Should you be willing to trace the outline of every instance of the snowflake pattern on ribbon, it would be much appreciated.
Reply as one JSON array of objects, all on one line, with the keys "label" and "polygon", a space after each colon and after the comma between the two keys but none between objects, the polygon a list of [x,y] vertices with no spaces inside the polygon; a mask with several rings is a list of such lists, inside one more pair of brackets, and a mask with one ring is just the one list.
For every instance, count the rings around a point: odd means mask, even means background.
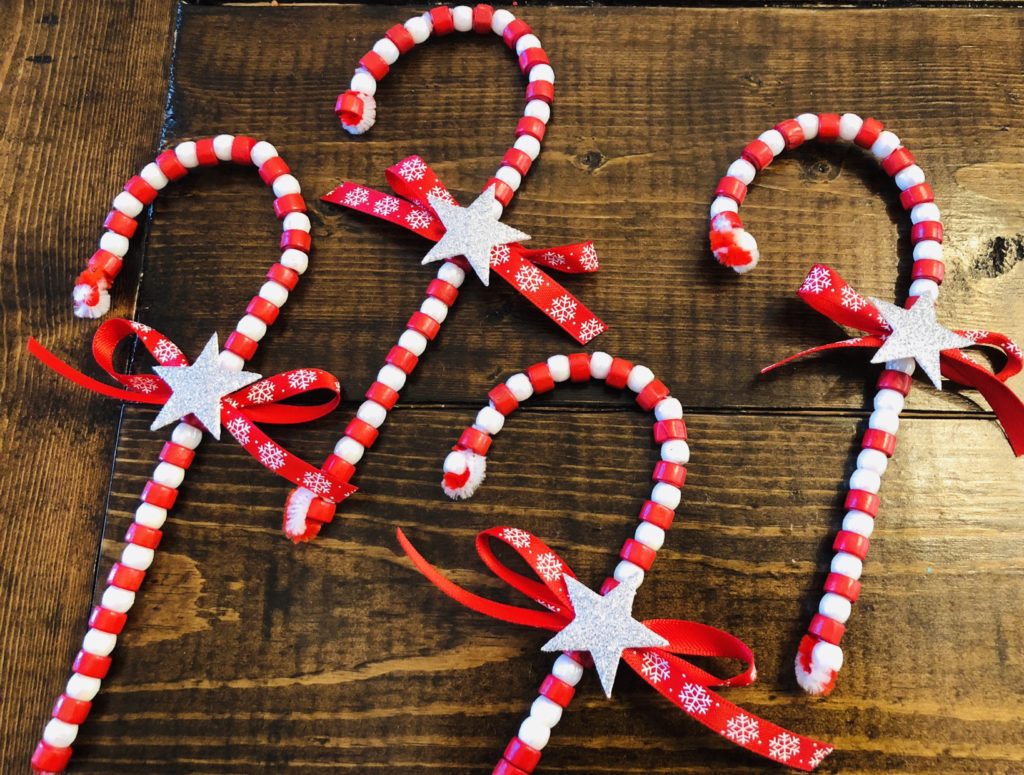
[{"label": "snowflake pattern on ribbon", "polygon": [[357,207],[367,203],[369,200],[369,191],[365,188],[359,187],[355,187],[346,193],[345,200],[344,199],[346,205],[352,207]]},{"label": "snowflake pattern on ribbon", "polygon": [[373,212],[378,215],[384,216],[388,216],[396,212],[399,208],[399,200],[395,197],[386,194],[378,199],[373,206]]},{"label": "snowflake pattern on ribbon", "polygon": [[644,653],[641,669],[641,673],[653,684],[657,684],[670,678],[671,674],[669,663],[662,657],[649,651]]},{"label": "snowflake pattern on ribbon", "polygon": [[758,721],[745,714],[740,713],[731,718],[727,722],[727,726],[723,733],[728,738],[740,744],[749,744],[759,739],[760,733],[759,725]]},{"label": "snowflake pattern on ribbon", "polygon": [[280,447],[272,442],[268,441],[260,445],[258,449],[259,459],[264,466],[275,471],[284,466],[287,453]]},{"label": "snowflake pattern on ribbon", "polygon": [[773,757],[782,762],[786,762],[798,754],[800,750],[800,742],[798,738],[793,735],[786,732],[782,732],[769,740],[769,754]]},{"label": "snowflake pattern on ribbon", "polygon": [[524,549],[529,548],[531,541],[530,534],[524,530],[517,528],[505,528],[502,532],[502,536],[512,547]]},{"label": "snowflake pattern on ribbon", "polygon": [[567,294],[555,298],[546,312],[559,323],[567,323],[575,318],[577,307],[577,301],[571,296]]},{"label": "snowflake pattern on ribbon", "polygon": [[413,209],[404,217],[411,229],[426,229],[431,225],[432,221],[430,216],[426,211],[419,209]]},{"label": "snowflake pattern on ribbon", "polygon": [[828,745],[823,747],[817,747],[816,749],[809,758],[809,762],[813,767],[817,767],[819,765],[832,753],[834,749]]},{"label": "snowflake pattern on ribbon", "polygon": [[597,271],[599,268],[599,262],[596,250],[592,244],[587,244],[583,249],[580,256],[580,263],[583,268],[589,271]]},{"label": "snowflake pattern on ribbon", "polygon": [[317,495],[325,495],[330,491],[331,485],[330,481],[322,473],[318,472],[307,472],[303,477],[303,486]]},{"label": "snowflake pattern on ribbon", "polygon": [[517,286],[522,290],[529,292],[535,292],[545,284],[545,279],[543,274],[533,264],[525,263],[519,269],[516,274],[515,279]]},{"label": "snowflake pattern on ribbon", "polygon": [[579,338],[585,343],[590,341],[605,331],[606,327],[603,323],[596,318],[591,318],[580,325]]},{"label": "snowflake pattern on ribbon", "polygon": [[712,704],[712,700],[710,694],[703,686],[693,683],[685,683],[679,694],[679,699],[682,704],[685,711],[691,714],[702,715],[706,714]]},{"label": "snowflake pattern on ribbon", "polygon": [[255,404],[259,404],[271,402],[274,398],[274,386],[265,380],[254,385],[249,390],[246,395],[247,400]]},{"label": "snowflake pattern on ribbon", "polygon": [[249,443],[251,437],[252,425],[242,417],[234,417],[224,426],[231,435],[244,445]]},{"label": "snowflake pattern on ribbon", "polygon": [[150,394],[159,389],[161,382],[158,378],[144,375],[133,378],[132,384],[135,389],[145,394]]},{"label": "snowflake pattern on ribbon", "polygon": [[537,555],[536,564],[537,571],[542,578],[547,581],[552,581],[561,577],[563,573],[563,564],[556,554],[549,552]]},{"label": "snowflake pattern on ribbon", "polygon": [[490,255],[490,266],[500,266],[506,263],[510,260],[511,251],[508,245],[496,245],[491,248]]},{"label": "snowflake pattern on ribbon", "polygon": [[304,390],[316,381],[316,375],[312,370],[306,369],[298,369],[287,374],[287,379],[290,386],[297,389]]},{"label": "snowflake pattern on ribbon", "polygon": [[564,267],[566,264],[566,258],[560,253],[553,250],[548,250],[541,255],[542,260],[550,266],[555,268]]},{"label": "snowflake pattern on ribbon", "polygon": [[816,294],[820,293],[832,286],[831,278],[827,269],[823,266],[815,266],[808,274],[800,288],[801,291]]},{"label": "snowflake pattern on ribbon", "polygon": [[417,181],[423,179],[427,171],[427,167],[424,161],[417,157],[410,157],[402,162],[398,170],[398,174],[407,181]]},{"label": "snowflake pattern on ribbon", "polygon": [[167,361],[182,357],[182,352],[174,343],[167,339],[162,339],[153,347],[152,351],[155,357],[161,361]]},{"label": "snowflake pattern on ribbon", "polygon": [[852,288],[848,286],[844,286],[841,290],[841,304],[845,307],[854,311],[859,311],[867,305],[867,300]]}]

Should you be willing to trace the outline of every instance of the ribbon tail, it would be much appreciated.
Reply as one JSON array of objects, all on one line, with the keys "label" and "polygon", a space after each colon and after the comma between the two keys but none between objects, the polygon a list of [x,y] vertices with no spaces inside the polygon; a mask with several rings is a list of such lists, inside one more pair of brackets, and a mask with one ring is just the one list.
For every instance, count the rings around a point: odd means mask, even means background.
[{"label": "ribbon tail", "polygon": [[998,421],[1007,437],[1015,456],[1019,457],[1024,456],[1024,402],[1003,382],[998,377],[962,355],[947,353],[941,356],[942,374],[953,381],[978,390],[995,412]]},{"label": "ribbon tail", "polygon": [[843,349],[853,347],[880,347],[884,341],[879,337],[873,336],[865,336],[831,343],[810,348],[797,353],[763,368],[760,373],[766,374],[782,366],[810,355],[835,349]]},{"label": "ribbon tail", "polygon": [[87,389],[105,396],[125,401],[160,405],[166,401],[158,395],[148,396],[137,392],[114,387],[98,381],[75,369],[60,359],[42,345],[35,338],[29,337],[27,351],[44,365],[61,376]]},{"label": "ribbon tail", "polygon": [[444,227],[432,212],[397,196],[383,192],[358,184],[346,181],[327,194],[321,197],[321,201],[332,203],[392,223],[433,241],[438,241],[444,232]]}]

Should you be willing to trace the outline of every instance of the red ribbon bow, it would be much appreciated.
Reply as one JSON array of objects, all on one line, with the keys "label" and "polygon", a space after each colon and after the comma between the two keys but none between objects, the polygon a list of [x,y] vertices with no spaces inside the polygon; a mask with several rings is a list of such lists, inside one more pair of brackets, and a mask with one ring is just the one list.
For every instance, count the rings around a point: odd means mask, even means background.
[{"label": "red ribbon bow", "polygon": [[[753,653],[747,645],[729,633],[699,623],[670,619],[653,619],[641,623],[670,642],[668,646],[626,649],[621,657],[644,681],[697,721],[722,736],[759,755],[800,770],[812,771],[834,750],[828,744],[796,734],[741,709],[708,688],[750,685],[756,678]],[[575,616],[562,574],[576,578],[571,569],[553,550],[527,531],[508,527],[495,527],[477,534],[475,549],[486,566],[504,582],[548,610],[542,611],[500,603],[476,595],[448,580],[413,547],[401,530],[396,531],[399,542],[418,570],[445,594],[470,609],[502,621],[560,632]],[[735,659],[747,664],[745,671],[724,680],[680,658],[679,654]],[[492,538],[505,544],[521,556],[542,583],[511,570],[494,555],[489,542]]]},{"label": "red ribbon bow", "polygon": [[[492,269],[565,331],[580,343],[585,344],[606,330],[607,326],[573,295],[537,266],[541,266],[567,273],[587,273],[599,271],[599,262],[593,245],[590,241],[571,245],[544,249],[527,249],[517,242],[492,248],[490,265]],[[394,223],[435,242],[446,232],[429,203],[428,194],[455,203],[454,197],[441,183],[430,167],[419,156],[411,156],[386,170],[385,177],[398,197],[346,181],[321,199]],[[465,269],[469,264],[460,258],[459,264]]]},{"label": "red ribbon bow", "polygon": [[[340,384],[333,375],[318,369],[297,369],[258,381],[224,397],[221,403],[222,426],[265,468],[299,486],[306,487],[325,499],[337,502],[345,499],[358,489],[349,483],[337,481],[279,445],[260,430],[256,423],[281,424],[298,424],[313,421],[331,412],[340,403]],[[125,374],[113,366],[113,355],[118,345],[134,334],[162,366],[188,366],[187,359],[172,341],[148,326],[122,319],[111,319],[98,328],[93,338],[93,358],[108,374],[127,389],[116,388],[93,379],[62,361],[33,338],[28,341],[29,352],[52,370],[78,384],[99,394],[131,402],[163,405],[171,395],[171,388],[157,376]],[[279,401],[319,390],[325,390],[333,394],[326,402],[305,406],[283,404]]]},{"label": "red ribbon bow", "polygon": [[[1024,402],[1004,383],[1021,370],[1023,364],[1021,348],[1002,333],[977,330],[956,330],[959,334],[972,340],[977,345],[996,347],[1006,355],[1007,362],[1001,370],[995,373],[968,358],[958,349],[943,351],[940,356],[941,374],[947,378],[960,384],[977,389],[993,409],[1016,456],[1024,456]],[[859,329],[869,335],[839,341],[805,350],[764,368],[762,374],[807,355],[834,349],[857,347],[878,349],[889,335],[889,326],[870,300],[856,292],[835,270],[825,265],[815,264],[797,293],[804,302],[839,325]],[[907,305],[915,300],[912,296]]]}]

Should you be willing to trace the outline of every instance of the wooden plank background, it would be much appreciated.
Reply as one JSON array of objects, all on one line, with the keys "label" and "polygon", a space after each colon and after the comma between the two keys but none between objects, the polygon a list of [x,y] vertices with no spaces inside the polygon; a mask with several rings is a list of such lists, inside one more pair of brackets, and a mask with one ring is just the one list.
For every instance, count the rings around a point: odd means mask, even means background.
[{"label": "wooden plank background", "polygon": [[[838,331],[792,296],[812,261],[832,263],[863,292],[890,298],[908,286],[909,240],[896,195],[878,167],[855,149],[807,146],[761,176],[743,210],[765,258],[755,273],[738,279],[709,260],[704,229],[710,193],[729,161],[762,129],[804,110],[851,110],[880,117],[907,142],[934,184],[948,229],[944,320],[1024,337],[1023,20],[1019,10],[660,9],[527,7],[521,11],[549,50],[559,79],[554,121],[542,154],[507,217],[545,245],[594,238],[604,263],[600,275],[565,282],[613,327],[591,346],[652,365],[687,407],[694,454],[680,518],[637,603],[638,615],[690,618],[730,630],[755,648],[761,680],[729,696],[760,714],[838,745],[826,772],[1012,773],[1024,770],[1024,569],[1020,507],[1024,475],[990,416],[970,392],[914,389],[885,491],[883,509],[837,692],[825,702],[803,697],[791,677],[791,659],[824,575],[874,371],[855,356],[821,357],[764,380],[756,370],[785,353],[836,338]],[[633,522],[653,459],[646,422],[623,398],[595,386],[565,389],[526,408],[496,441],[489,480],[475,500],[453,506],[437,486],[442,457],[493,382],[570,343],[510,289],[471,281],[358,477],[361,488],[316,543],[293,549],[278,531],[284,486],[229,443],[206,445],[185,487],[93,715],[76,744],[75,772],[341,772],[470,773],[489,771],[549,665],[537,633],[495,623],[457,607],[421,580],[395,548],[393,527],[402,526],[458,580],[501,595],[472,555],[472,535],[502,521],[538,532],[590,583],[600,582]],[[509,143],[523,87],[508,52],[492,38],[432,41],[399,64],[379,90],[379,124],[362,139],[345,136],[330,109],[358,58],[386,27],[415,10],[366,6],[228,7],[16,3],[1,34],[3,341],[0,490],[7,498],[8,528],[0,534],[5,603],[0,619],[0,750],[5,771],[21,771],[81,636],[95,579],[104,577],[163,438],[147,430],[152,411],[119,407],[64,386],[23,355],[28,333],[83,365],[94,326],[70,317],[69,285],[93,247],[109,196],[162,145],[227,130],[268,137],[282,152],[312,198],[345,177],[383,187],[383,168],[413,151],[425,156],[457,193],[478,190]],[[276,252],[269,198],[251,171],[206,170],[165,193],[114,294],[115,311],[159,327],[192,352],[216,329],[226,335]],[[432,273],[417,264],[426,247],[418,238],[318,203],[312,267],[252,365],[267,373],[310,364],[336,372],[353,400],[365,389]],[[545,752],[543,773],[760,772],[770,768],[670,710],[641,681],[623,676],[610,703],[588,678]],[[356,403],[335,416],[278,437],[314,459],[325,455]]]}]

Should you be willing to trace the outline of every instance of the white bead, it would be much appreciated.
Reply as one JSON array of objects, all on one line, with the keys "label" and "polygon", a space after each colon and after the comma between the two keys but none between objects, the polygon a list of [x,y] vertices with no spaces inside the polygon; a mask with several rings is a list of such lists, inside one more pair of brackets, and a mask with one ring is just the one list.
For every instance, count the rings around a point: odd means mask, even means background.
[{"label": "white bead", "polygon": [[651,500],[672,510],[677,508],[681,499],[681,491],[679,488],[667,483],[661,482],[657,482],[652,489]]},{"label": "white bead", "polygon": [[887,130],[883,130],[872,145],[870,151],[880,161],[885,159],[893,153],[897,148],[901,147],[901,140],[892,132]]},{"label": "white bead", "polygon": [[536,159],[540,151],[540,142],[534,136],[525,134],[518,137],[514,143],[513,147],[527,154],[532,160]]},{"label": "white bead", "polygon": [[840,120],[839,135],[844,140],[852,142],[859,133],[863,124],[863,118],[851,113],[845,113]]},{"label": "white bead", "polygon": [[905,190],[913,186],[921,184],[925,182],[925,175],[922,169],[917,165],[910,165],[899,172],[893,177],[896,184],[901,191]]},{"label": "white bead", "polygon": [[724,196],[719,196],[714,199],[710,208],[710,215],[712,218],[724,212],[729,212],[738,213],[738,203],[732,198]]},{"label": "white bead", "polygon": [[913,251],[913,256],[914,260],[919,260],[928,259],[941,261],[943,258],[943,248],[941,243],[933,240],[923,240],[915,245]]},{"label": "white bead", "polygon": [[273,145],[266,141],[259,141],[253,147],[250,153],[250,157],[254,165],[258,168],[262,166],[266,161],[279,155],[277,149]]},{"label": "white bead", "polygon": [[447,455],[443,464],[443,471],[446,473],[451,473],[456,475],[460,475],[464,473],[468,467],[466,457],[462,452],[456,451],[452,451]]},{"label": "white bead", "polygon": [[913,224],[928,221],[940,221],[940,212],[938,206],[933,202],[917,204],[911,210],[910,216]]},{"label": "white bead", "polygon": [[134,516],[134,521],[144,526],[156,529],[160,529],[166,521],[167,515],[167,510],[153,504],[142,502],[136,509]]},{"label": "white bead", "polygon": [[95,697],[99,690],[101,685],[100,679],[95,678],[75,673],[68,680],[64,693],[76,700],[86,701],[90,701]]},{"label": "white bead", "polygon": [[45,742],[57,748],[65,748],[70,746],[76,739],[79,727],[56,718],[52,718],[45,726],[42,737]]},{"label": "white bead", "polygon": [[528,102],[524,110],[524,116],[535,118],[546,124],[550,121],[551,111],[550,106],[546,101],[535,99]]},{"label": "white bead", "polygon": [[505,29],[515,18],[512,13],[505,9],[499,9],[494,11],[491,24],[491,28],[494,33],[499,36],[503,35]]},{"label": "white bead", "polygon": [[632,391],[638,393],[654,380],[655,376],[651,369],[642,365],[635,365],[628,374],[627,381],[627,387]]},{"label": "white bead", "polygon": [[785,150],[785,138],[779,131],[775,129],[764,131],[757,139],[765,143],[771,150],[774,157],[779,155]]},{"label": "white bead", "polygon": [[117,641],[116,635],[99,630],[91,627],[86,633],[83,639],[82,646],[83,650],[96,656],[106,657],[113,651]]},{"label": "white bead", "polygon": [[142,211],[144,207],[143,203],[133,195],[126,191],[122,191],[113,200],[112,207],[127,216],[134,218],[138,216]]},{"label": "white bead", "polygon": [[186,168],[193,168],[198,167],[199,163],[197,152],[197,147],[195,141],[186,141],[181,143],[174,148],[174,152],[179,162]]},{"label": "white bead", "polygon": [[106,608],[119,613],[124,613],[128,611],[134,603],[135,593],[129,590],[122,589],[114,586],[109,586],[105,589],[101,599],[101,605]]},{"label": "white bead", "polygon": [[400,391],[404,386],[407,379],[406,373],[397,367],[391,364],[387,364],[378,371],[377,380],[396,391]]},{"label": "white bead", "polygon": [[616,566],[613,572],[613,578],[617,581],[621,583],[632,577],[639,576],[641,584],[644,577],[644,570],[637,565],[627,560],[621,560]]},{"label": "white bead", "polygon": [[213,138],[213,149],[216,157],[221,161],[232,161],[232,147],[235,137],[224,133]]},{"label": "white bead", "polygon": [[247,314],[241,318],[236,326],[236,330],[243,335],[255,341],[260,341],[265,335],[267,331],[267,324],[252,314]]},{"label": "white bead", "polygon": [[438,269],[437,277],[457,288],[461,286],[465,279],[465,271],[456,264],[449,262],[444,262]]},{"label": "white bead", "polygon": [[101,237],[99,243],[99,247],[119,257],[124,257],[129,247],[129,242],[128,238],[112,231],[106,231]]},{"label": "white bead", "polygon": [[842,649],[837,645],[823,641],[819,641],[812,649],[812,662],[835,672],[838,672],[842,667],[844,662]]},{"label": "white bead", "polygon": [[245,363],[244,359],[235,353],[230,351],[225,350],[218,353],[218,362],[220,366],[231,371],[238,372],[243,370]]},{"label": "white bead", "polygon": [[531,397],[533,393],[533,387],[528,377],[522,373],[518,373],[513,375],[506,380],[506,385],[519,402],[525,401]]},{"label": "white bead", "polygon": [[350,89],[352,90],[372,97],[376,92],[377,88],[377,82],[370,73],[365,70],[360,68],[354,74],[350,82]]},{"label": "white bead", "polygon": [[861,450],[857,458],[857,468],[872,471],[880,476],[886,471],[888,463],[888,459],[884,452],[876,449],[865,448]]},{"label": "white bead", "polygon": [[846,552],[839,552],[834,555],[830,566],[831,572],[843,575],[855,580],[859,579],[862,573],[863,568],[863,564],[861,560],[855,556]]},{"label": "white bead", "polygon": [[349,463],[353,465],[357,464],[362,458],[366,448],[360,443],[350,437],[345,436],[337,442],[334,448],[334,454]]},{"label": "white bead", "polygon": [[175,427],[172,432],[171,440],[176,444],[193,450],[198,446],[202,439],[202,431],[194,426],[180,421]]},{"label": "white bead", "polygon": [[415,44],[421,44],[427,40],[431,31],[429,26],[421,16],[408,19],[403,25],[410,34]]},{"label": "white bead", "polygon": [[398,345],[409,351],[418,357],[423,354],[428,344],[427,338],[418,331],[407,329],[399,338]]},{"label": "white bead", "polygon": [[665,530],[649,522],[641,521],[636,528],[634,535],[635,540],[644,545],[656,551],[663,546],[666,535]]},{"label": "white bead", "polygon": [[809,113],[797,115],[796,120],[801,127],[805,140],[812,140],[818,135],[820,122],[817,114]]},{"label": "white bead", "polygon": [[745,159],[740,158],[732,162],[727,171],[727,175],[738,179],[746,185],[750,184],[756,175],[756,167]]},{"label": "white bead", "polygon": [[529,82],[542,81],[553,83],[555,82],[555,75],[553,70],[549,65],[541,64],[533,67],[530,72],[528,78]]},{"label": "white bead", "polygon": [[576,686],[582,678],[584,671],[583,667],[577,662],[566,655],[562,654],[555,661],[551,671],[552,675],[571,686]]},{"label": "white bead", "polygon": [[846,622],[851,614],[852,608],[850,601],[842,596],[827,591],[822,597],[819,603],[819,613],[842,624]]},{"label": "white bead", "polygon": [[682,419],[683,415],[683,409],[681,403],[675,397],[669,396],[659,401],[654,408],[655,418],[660,421],[675,419]]},{"label": "white bead", "polygon": [[914,358],[910,357],[896,359],[885,362],[885,369],[898,371],[912,376],[916,368],[916,362]]},{"label": "white bead", "polygon": [[501,166],[495,174],[496,178],[504,182],[514,191],[518,190],[522,181],[522,175],[517,170],[510,166]]},{"label": "white bead", "polygon": [[168,185],[169,180],[159,167],[155,162],[150,162],[144,166],[140,173],[140,177],[147,183],[156,190],[160,190]]},{"label": "white bead", "polygon": [[613,357],[606,352],[598,351],[592,354],[590,360],[590,366],[591,376],[595,379],[605,380],[608,377],[612,363]]},{"label": "white bead", "polygon": [[905,400],[903,395],[897,391],[888,388],[884,388],[877,391],[873,401],[873,405],[874,409],[878,409],[892,411],[898,413],[902,411],[904,407]]},{"label": "white bead", "polygon": [[295,212],[287,214],[282,222],[282,230],[294,230],[303,231],[308,233],[311,229],[311,223],[307,214],[300,212]]},{"label": "white bead", "polygon": [[562,707],[557,704],[545,696],[542,695],[537,697],[531,705],[530,716],[536,719],[549,728],[556,726],[560,720],[562,715]]},{"label": "white bead", "polygon": [[528,716],[522,723],[519,729],[518,735],[519,739],[527,745],[537,750],[542,750],[546,745],[550,738],[550,728],[534,717]]},{"label": "white bead", "polygon": [[525,34],[518,39],[515,45],[516,55],[519,56],[525,51],[532,48],[541,48],[541,44],[538,38],[532,34]]},{"label": "white bead", "polygon": [[434,27],[433,22],[433,17],[431,16],[429,11],[422,13],[421,18],[427,26],[429,32],[433,32]]},{"label": "white bead", "polygon": [[481,409],[478,413],[476,419],[475,424],[492,436],[498,433],[502,430],[505,420],[505,416],[492,407],[488,406]]},{"label": "white bead", "polygon": [[462,32],[467,32],[473,29],[473,8],[463,5],[452,8],[453,21],[455,30]]},{"label": "white bead", "polygon": [[690,458],[690,451],[686,441],[679,439],[672,439],[661,444],[661,456],[663,460],[684,465],[688,463]]},{"label": "white bead", "polygon": [[857,468],[851,476],[849,483],[850,489],[857,490],[863,490],[872,493],[877,493],[880,488],[881,480],[879,474],[865,469]]},{"label": "white bead", "polygon": [[842,524],[842,529],[869,538],[873,532],[874,526],[874,519],[867,513],[857,510],[850,510],[844,517]]},{"label": "white bead", "polygon": [[890,410],[880,410],[876,409],[869,417],[869,428],[884,431],[891,434],[895,434],[898,430],[899,426],[899,414]]},{"label": "white bead", "polygon": [[268,301],[275,306],[281,308],[288,300],[289,292],[287,288],[273,280],[269,280],[261,286],[259,293],[260,297]]},{"label": "white bead", "polygon": [[569,379],[571,373],[568,356],[564,355],[555,355],[549,357],[546,362],[554,382],[558,383],[563,382]]},{"label": "white bead", "polygon": [[421,305],[420,311],[430,317],[438,323],[443,323],[447,316],[449,308],[444,302],[439,299],[432,297],[427,297]]},{"label": "white bead", "polygon": [[926,296],[936,300],[939,294],[939,286],[934,280],[926,279],[917,279],[912,282],[907,294],[912,297],[917,297]]},{"label": "white bead", "polygon": [[387,410],[381,405],[375,401],[367,400],[361,404],[357,411],[356,417],[375,428],[379,428],[385,421],[387,414]]},{"label": "white bead", "polygon": [[382,38],[373,45],[372,50],[384,59],[389,66],[394,64],[398,59],[400,55],[400,51],[394,43],[389,38]]},{"label": "white bead", "polygon": [[301,186],[298,180],[292,174],[282,174],[275,179],[272,185],[273,192],[276,197],[280,197],[288,195],[301,193]]},{"label": "white bead", "polygon": [[169,462],[163,461],[156,466],[153,473],[153,480],[159,484],[173,488],[179,487],[184,480],[185,470]]}]

